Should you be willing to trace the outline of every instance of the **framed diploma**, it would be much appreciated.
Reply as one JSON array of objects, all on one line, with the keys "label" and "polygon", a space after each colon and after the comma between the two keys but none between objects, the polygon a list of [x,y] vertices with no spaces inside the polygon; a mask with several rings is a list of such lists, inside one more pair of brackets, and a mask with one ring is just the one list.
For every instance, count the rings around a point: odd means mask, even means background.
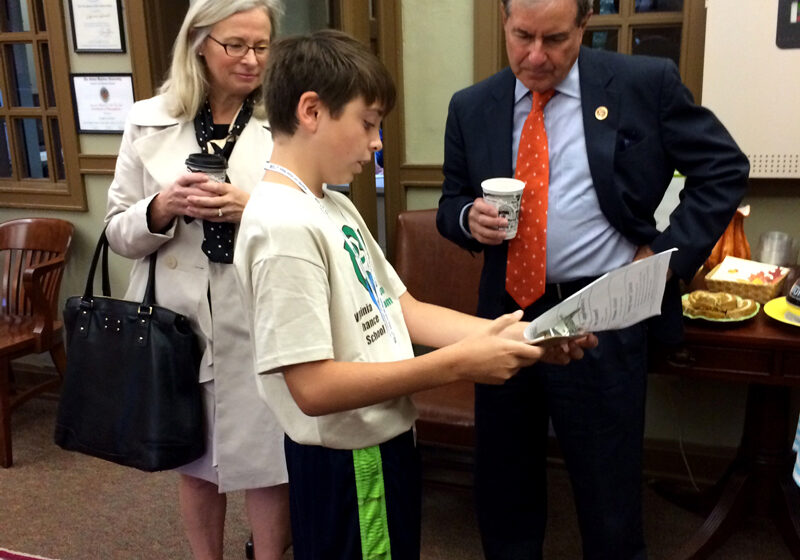
[{"label": "framed diploma", "polygon": [[121,0],[69,0],[69,7],[72,26],[72,35],[75,53],[126,53],[122,17]]},{"label": "framed diploma", "polygon": [[97,133],[118,134],[123,132],[126,117],[134,102],[132,74],[71,74],[71,86],[75,109],[77,128],[79,133]]}]

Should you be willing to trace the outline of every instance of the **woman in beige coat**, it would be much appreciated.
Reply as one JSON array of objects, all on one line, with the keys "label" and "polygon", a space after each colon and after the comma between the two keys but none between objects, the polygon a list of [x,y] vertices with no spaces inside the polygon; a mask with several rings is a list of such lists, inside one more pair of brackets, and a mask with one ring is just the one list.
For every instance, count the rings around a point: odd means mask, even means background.
[{"label": "woman in beige coat", "polygon": [[[135,104],[130,112],[120,148],[114,180],[108,193],[107,236],[112,250],[135,261],[126,299],[141,299],[146,284],[149,254],[158,251],[156,276],[157,302],[190,318],[204,351],[198,378],[204,389],[208,444],[204,457],[179,469],[180,512],[195,559],[222,559],[226,491],[245,489],[246,509],[253,533],[257,560],[280,558],[289,542],[287,477],[282,446],[283,435],[272,414],[257,394],[246,315],[242,306],[232,265],[233,237],[251,189],[259,182],[272,148],[271,136],[264,119],[261,86],[271,40],[280,8],[277,0],[198,0],[190,7],[176,41],[171,71],[158,96]],[[187,172],[185,162],[189,153],[220,153],[229,163],[226,183],[210,182],[204,174]]]}]

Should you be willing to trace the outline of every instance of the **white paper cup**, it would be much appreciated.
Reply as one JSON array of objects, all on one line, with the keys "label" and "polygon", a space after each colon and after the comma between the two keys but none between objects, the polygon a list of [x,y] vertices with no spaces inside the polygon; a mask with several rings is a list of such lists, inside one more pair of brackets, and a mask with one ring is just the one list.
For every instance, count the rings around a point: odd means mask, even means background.
[{"label": "white paper cup", "polygon": [[787,233],[779,231],[769,231],[761,234],[755,254],[756,260],[763,263],[785,266],[794,264],[795,256],[791,236]]},{"label": "white paper cup", "polygon": [[485,201],[497,208],[499,216],[508,219],[508,224],[506,231],[505,239],[510,239],[514,238],[517,232],[521,202],[521,197],[525,186],[525,182],[512,178],[493,178],[482,181],[481,185],[483,192]]}]

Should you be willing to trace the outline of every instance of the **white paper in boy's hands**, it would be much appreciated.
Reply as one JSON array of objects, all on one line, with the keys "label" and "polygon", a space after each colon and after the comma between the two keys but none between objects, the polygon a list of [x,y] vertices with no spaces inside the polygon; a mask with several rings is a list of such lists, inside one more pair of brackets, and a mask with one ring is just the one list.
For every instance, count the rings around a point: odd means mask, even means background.
[{"label": "white paper in boy's hands", "polygon": [[532,321],[525,331],[526,340],[535,344],[545,344],[579,336],[585,333],[625,328],[652,316],[659,315],[664,291],[671,253],[678,249],[672,248],[607,273]]}]

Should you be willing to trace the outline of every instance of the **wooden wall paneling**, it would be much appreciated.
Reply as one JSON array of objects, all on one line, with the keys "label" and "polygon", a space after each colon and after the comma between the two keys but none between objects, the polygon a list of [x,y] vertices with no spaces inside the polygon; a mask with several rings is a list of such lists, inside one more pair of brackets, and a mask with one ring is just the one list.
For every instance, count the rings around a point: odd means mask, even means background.
[{"label": "wooden wall paneling", "polygon": [[81,173],[87,175],[114,175],[117,156],[113,155],[81,154],[79,158]]},{"label": "wooden wall paneling", "polygon": [[507,58],[504,41],[500,3],[486,0],[474,0],[474,82],[480,81],[492,75],[507,65]]},{"label": "wooden wall paneling", "polygon": [[140,100],[152,97],[164,78],[171,62],[172,47],[189,5],[189,0],[171,0],[167,2],[156,0],[126,0],[125,11],[128,25],[129,49],[133,74],[135,99]]},{"label": "wooden wall paneling", "polygon": [[[333,10],[335,27],[351,35],[368,46],[372,44],[369,0],[334,0]],[[350,187],[350,197],[364,219],[374,237],[378,240],[377,199],[374,164],[370,164],[364,168],[360,174],[355,177]]]},{"label": "wooden wall paneling", "polygon": [[147,10],[144,0],[127,0],[124,5],[128,29],[129,50],[131,61],[135,101],[152,97],[155,87],[150,62],[150,47],[148,39]]},{"label": "wooden wall paneling", "polygon": [[406,193],[403,184],[403,165],[405,161],[404,91],[403,82],[402,53],[402,20],[401,3],[394,0],[378,0],[377,9],[379,56],[395,80],[398,94],[395,109],[385,117],[383,123],[384,147],[384,190],[387,255],[391,261],[394,255],[394,247],[397,215],[406,208]]},{"label": "wooden wall paneling", "polygon": [[685,38],[686,52],[682,54],[682,64],[684,68],[683,80],[694,96],[696,103],[700,104],[702,99],[702,86],[704,62],[704,53],[706,18],[705,0],[689,0],[685,10],[684,34]]},{"label": "wooden wall paneling", "polygon": [[149,62],[151,79],[154,93],[166,77],[170,67],[172,58],[172,49],[174,42],[189,6],[189,0],[170,0],[166,2],[162,0],[144,0],[147,14],[146,22],[148,29],[147,37],[150,50]]}]

